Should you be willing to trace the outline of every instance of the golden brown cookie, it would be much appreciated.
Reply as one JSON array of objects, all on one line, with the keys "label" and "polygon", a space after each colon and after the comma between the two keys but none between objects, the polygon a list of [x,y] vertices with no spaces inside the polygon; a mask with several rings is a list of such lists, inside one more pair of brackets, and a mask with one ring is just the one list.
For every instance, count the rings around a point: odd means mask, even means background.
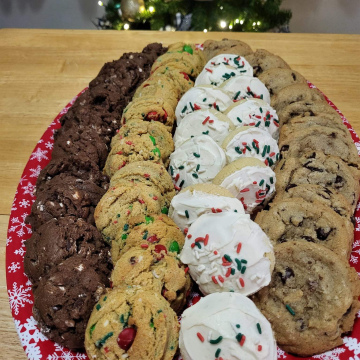
[{"label": "golden brown cookie", "polygon": [[143,360],[172,360],[178,347],[178,338],[179,326],[176,315],[166,300],[160,294],[139,286],[128,286],[111,290],[101,298],[94,308],[88,323],[85,336],[85,349],[90,360],[95,358],[99,360],[114,359]]},{"label": "golden brown cookie", "polygon": [[163,124],[153,121],[132,120],[126,123],[113,138],[111,144],[111,150],[109,154],[103,171],[111,178],[116,171],[122,168],[129,163],[141,161],[150,161],[158,163],[163,163],[167,166],[169,162],[169,157],[174,149],[173,141],[171,135]]},{"label": "golden brown cookie", "polygon": [[239,40],[231,39],[225,39],[220,41],[212,40],[206,40],[203,45],[204,49],[204,53],[207,60],[209,60],[215,56],[224,53],[232,53],[247,57],[248,55],[254,53],[248,44]]},{"label": "golden brown cookie", "polygon": [[191,280],[186,266],[181,264],[174,252],[169,252],[164,245],[159,244],[157,245],[151,245],[147,248],[136,246],[128,249],[115,264],[111,277],[112,286],[115,287],[126,285],[139,285],[151,289],[152,291],[163,295],[175,312],[181,312],[186,302],[186,297],[190,290],[191,286]]},{"label": "golden brown cookie", "polygon": [[288,242],[275,246],[275,252],[276,262],[270,285],[260,290],[253,298],[257,306],[270,322],[275,333],[275,337],[279,347],[288,352],[303,356],[309,356],[327,351],[343,343],[341,335],[351,331],[356,314],[359,309],[360,284],[356,271],[334,253],[321,245],[304,242]]},{"label": "golden brown cookie", "polygon": [[192,55],[198,58],[198,59],[202,64],[202,66],[204,66],[206,62],[204,52],[197,47],[193,44],[191,43],[177,42],[178,43],[170,44],[168,48],[168,52],[187,52]]},{"label": "golden brown cookie", "polygon": [[[146,248],[152,245],[159,245],[159,247],[163,247],[170,252],[179,253],[183,246],[185,240],[183,234],[176,224],[165,214],[150,214],[144,215],[129,217],[125,225],[120,229],[118,231],[112,243],[111,253],[112,259],[114,263],[132,247],[139,247]],[[163,208],[162,211],[167,212],[167,208]]]}]

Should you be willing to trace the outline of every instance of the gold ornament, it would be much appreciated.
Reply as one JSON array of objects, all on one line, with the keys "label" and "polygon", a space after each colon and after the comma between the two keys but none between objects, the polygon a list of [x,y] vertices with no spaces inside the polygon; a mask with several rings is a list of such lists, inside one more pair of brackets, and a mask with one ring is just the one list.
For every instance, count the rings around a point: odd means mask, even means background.
[{"label": "gold ornament", "polygon": [[128,20],[126,21],[134,22],[136,17],[139,12],[144,11],[145,7],[145,5],[144,0],[121,0],[121,6],[122,16],[123,20]]}]

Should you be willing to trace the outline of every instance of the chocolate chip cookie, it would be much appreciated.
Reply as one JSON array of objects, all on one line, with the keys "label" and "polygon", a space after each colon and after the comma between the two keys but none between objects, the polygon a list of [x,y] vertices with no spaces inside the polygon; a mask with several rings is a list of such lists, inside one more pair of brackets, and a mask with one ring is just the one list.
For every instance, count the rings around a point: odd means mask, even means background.
[{"label": "chocolate chip cookie", "polygon": [[232,53],[237,54],[242,56],[246,56],[252,54],[253,52],[250,46],[246,43],[239,40],[231,39],[227,39],[225,38],[219,41],[215,40],[206,40],[203,45],[204,49],[204,53],[207,60],[209,60],[215,56],[224,53]]}]

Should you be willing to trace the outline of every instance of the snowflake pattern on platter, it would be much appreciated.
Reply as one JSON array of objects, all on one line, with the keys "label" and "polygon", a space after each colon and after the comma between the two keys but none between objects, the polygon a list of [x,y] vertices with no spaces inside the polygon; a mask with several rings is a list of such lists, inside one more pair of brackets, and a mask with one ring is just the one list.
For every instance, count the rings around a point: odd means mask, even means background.
[{"label": "snowflake pattern on platter", "polygon": [[[84,360],[88,357],[83,353],[76,353],[62,347],[49,340],[40,332],[32,315],[33,298],[31,290],[31,283],[24,273],[23,268],[23,259],[25,252],[24,242],[31,237],[31,227],[24,222],[34,201],[34,191],[37,178],[40,172],[50,160],[54,139],[53,132],[60,127],[59,119],[66,113],[77,97],[75,97],[58,115],[45,132],[32,153],[21,177],[12,206],[8,229],[6,253],[7,285],[10,305],[16,328],[25,351],[30,360]],[[340,360],[360,360],[360,319],[357,319],[350,337],[344,337],[344,345],[320,355],[301,359]],[[356,223],[355,240],[350,263],[360,275],[360,264],[359,260],[360,250],[360,204],[357,205],[355,216]],[[328,98],[328,104],[338,112],[348,129],[355,144],[360,153],[360,140],[344,116]],[[278,348],[277,353],[278,360],[294,360],[299,358],[290,355]],[[192,292],[189,297],[188,305],[191,306],[200,300],[200,294]],[[309,83],[309,87],[316,87]]]}]

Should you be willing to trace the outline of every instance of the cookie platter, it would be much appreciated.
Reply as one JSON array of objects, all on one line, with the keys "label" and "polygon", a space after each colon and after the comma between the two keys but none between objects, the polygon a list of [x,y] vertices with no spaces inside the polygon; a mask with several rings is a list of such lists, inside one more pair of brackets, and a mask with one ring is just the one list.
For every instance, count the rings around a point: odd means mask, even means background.
[{"label": "cookie platter", "polygon": [[[34,200],[33,192],[37,177],[50,160],[51,149],[54,141],[53,132],[60,127],[60,119],[68,110],[80,94],[79,93],[60,113],[51,124],[36,146],[24,170],[14,200],[9,225],[6,260],[7,272],[7,284],[12,312],[18,333],[25,351],[30,359],[59,359],[63,358],[84,359],[88,357],[83,353],[74,353],[47,339],[38,329],[32,314],[33,300],[30,283],[23,270],[23,261],[25,250],[24,241],[31,237],[31,227],[25,223],[25,218],[29,214],[31,205]],[[353,332],[344,338],[344,345],[334,349],[325,354],[317,355],[311,358],[330,359],[349,359],[358,355],[357,347],[360,340],[360,324],[356,319]],[[355,227],[354,245],[349,262],[356,270],[360,272],[360,264],[358,267],[358,258],[360,251],[360,236]],[[349,129],[353,142],[360,145],[360,140],[346,119],[331,101],[326,98],[327,103],[338,112],[347,128]],[[188,305],[192,305],[199,301],[200,293],[192,292],[188,298]],[[290,359],[297,358],[278,349],[278,359]],[[360,210],[357,206],[355,214],[355,220],[360,218]],[[310,88],[315,88],[313,84],[308,83]]]}]

